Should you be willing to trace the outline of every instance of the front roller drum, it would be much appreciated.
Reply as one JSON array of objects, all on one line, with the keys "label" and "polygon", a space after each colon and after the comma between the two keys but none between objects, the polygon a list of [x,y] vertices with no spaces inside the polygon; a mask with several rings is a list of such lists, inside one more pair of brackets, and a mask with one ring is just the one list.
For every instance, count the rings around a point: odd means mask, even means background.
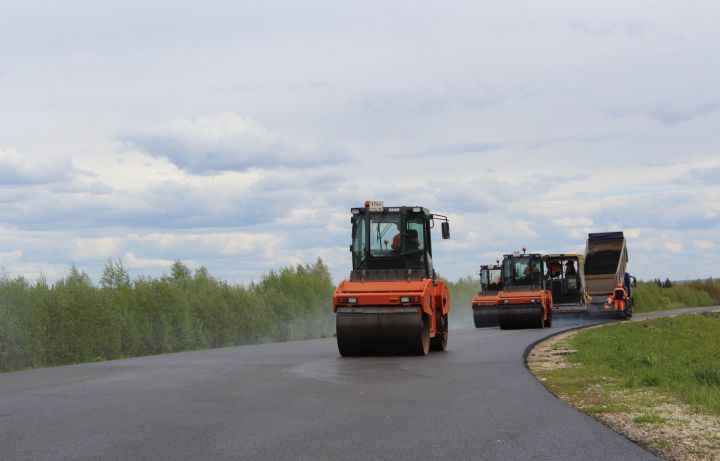
[{"label": "front roller drum", "polygon": [[476,328],[492,327],[496,327],[499,325],[498,310],[496,307],[488,307],[486,308],[479,308],[473,309],[473,316],[474,324]]},{"label": "front roller drum", "polygon": [[418,311],[407,313],[336,313],[336,319],[337,341],[339,353],[343,356],[393,355],[427,355],[430,345],[430,331],[429,318]]},{"label": "front roller drum", "polygon": [[537,304],[530,304],[526,305],[513,305],[498,307],[499,324],[501,329],[515,329],[538,328],[543,328],[545,322],[544,321],[543,309],[541,305]]}]

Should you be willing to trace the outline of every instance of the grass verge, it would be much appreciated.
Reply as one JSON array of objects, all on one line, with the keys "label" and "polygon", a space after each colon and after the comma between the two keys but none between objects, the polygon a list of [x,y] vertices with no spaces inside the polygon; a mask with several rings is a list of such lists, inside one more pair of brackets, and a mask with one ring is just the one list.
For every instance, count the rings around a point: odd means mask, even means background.
[{"label": "grass verge", "polygon": [[609,325],[558,335],[535,348],[528,358],[530,369],[554,394],[664,458],[673,459],[720,459],[720,337],[720,313],[704,313]]}]

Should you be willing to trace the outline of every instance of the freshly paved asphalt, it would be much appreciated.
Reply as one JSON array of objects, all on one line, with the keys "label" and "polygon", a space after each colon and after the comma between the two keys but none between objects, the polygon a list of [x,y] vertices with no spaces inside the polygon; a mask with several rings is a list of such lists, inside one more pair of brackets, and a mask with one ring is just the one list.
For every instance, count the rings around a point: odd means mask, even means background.
[{"label": "freshly paved asphalt", "polygon": [[582,323],[576,319],[550,329],[506,331],[465,327],[451,330],[449,350],[422,357],[340,358],[334,339],[238,347],[0,374],[0,460],[61,459],[86,460],[143,459],[173,460],[188,459],[417,459],[560,460],[655,459],[653,455],[552,396],[527,370],[522,356],[527,346],[545,336]]}]

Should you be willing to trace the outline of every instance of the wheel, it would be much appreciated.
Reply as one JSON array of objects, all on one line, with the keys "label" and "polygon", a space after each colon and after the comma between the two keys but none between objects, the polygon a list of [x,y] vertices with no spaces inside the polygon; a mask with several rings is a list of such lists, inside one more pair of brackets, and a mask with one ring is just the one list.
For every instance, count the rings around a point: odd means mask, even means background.
[{"label": "wheel", "polygon": [[436,311],[436,333],[435,337],[431,339],[430,346],[430,350],[437,351],[442,351],[446,350],[447,346],[448,338],[448,318],[447,314],[443,315],[440,311]]},{"label": "wheel", "polygon": [[544,326],[549,328],[550,327],[552,326],[552,319],[553,321],[552,314],[552,310],[548,310],[548,313],[547,318],[544,323]]},{"label": "wheel", "polygon": [[419,347],[417,351],[418,355],[427,355],[429,351],[430,345],[430,320],[428,315],[422,314],[422,318]]},{"label": "wheel", "polygon": [[544,314],[544,310],[542,306],[540,306],[539,324],[538,328],[542,328],[541,329],[545,326]]}]

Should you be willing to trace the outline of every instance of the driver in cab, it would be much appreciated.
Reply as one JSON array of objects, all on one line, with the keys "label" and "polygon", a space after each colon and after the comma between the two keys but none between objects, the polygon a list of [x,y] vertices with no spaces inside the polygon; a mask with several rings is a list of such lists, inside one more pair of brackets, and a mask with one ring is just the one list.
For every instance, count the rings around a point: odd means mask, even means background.
[{"label": "driver in cab", "polygon": [[[420,244],[417,230],[413,229],[405,229],[405,245],[407,251],[413,251],[419,249]],[[401,248],[401,234],[399,233],[393,237],[393,241],[391,247],[395,252],[399,252]]]}]

